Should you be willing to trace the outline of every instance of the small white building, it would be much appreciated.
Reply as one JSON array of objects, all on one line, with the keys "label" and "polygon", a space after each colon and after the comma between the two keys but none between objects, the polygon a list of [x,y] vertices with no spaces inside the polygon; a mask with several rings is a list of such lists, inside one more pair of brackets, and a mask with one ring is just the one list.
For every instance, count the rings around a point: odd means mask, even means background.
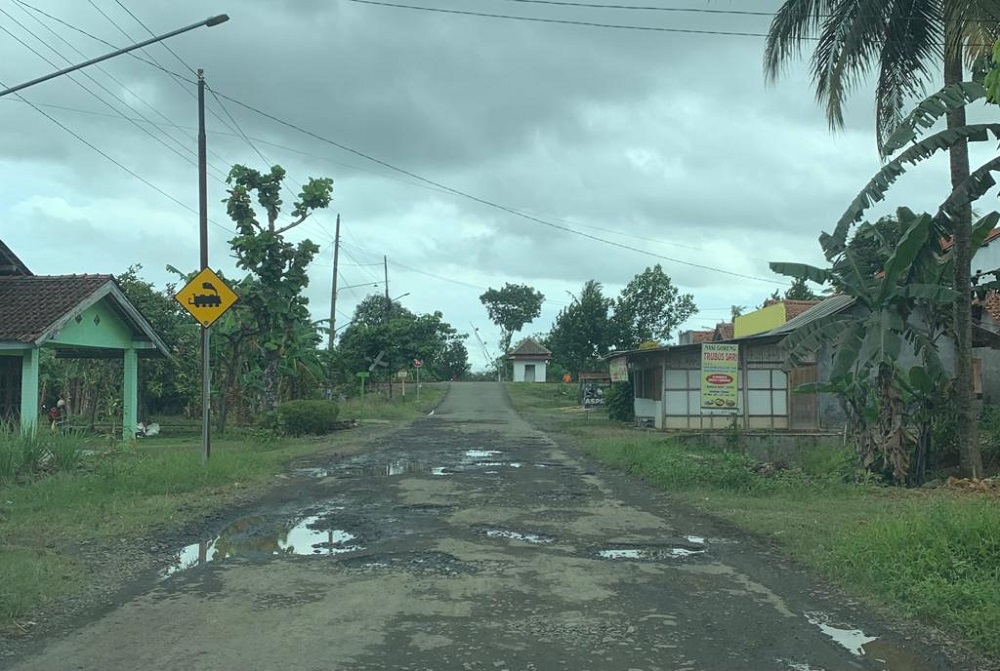
[{"label": "small white building", "polygon": [[507,358],[513,363],[513,382],[536,382],[545,383],[547,364],[552,358],[552,352],[532,338],[525,338],[514,350],[510,352]]}]

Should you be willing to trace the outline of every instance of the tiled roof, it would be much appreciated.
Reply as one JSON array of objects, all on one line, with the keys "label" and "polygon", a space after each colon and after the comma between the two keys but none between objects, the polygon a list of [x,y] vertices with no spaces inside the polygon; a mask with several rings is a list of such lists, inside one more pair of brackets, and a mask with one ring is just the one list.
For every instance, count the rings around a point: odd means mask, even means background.
[{"label": "tiled roof", "polygon": [[[1000,227],[998,227],[989,232],[983,242],[983,247],[1000,237]],[[941,241],[941,247],[945,252],[953,246],[953,238],[947,238]]]},{"label": "tiled roof", "polygon": [[514,350],[510,352],[509,356],[551,356],[552,352],[543,346],[535,340],[531,338],[525,338]]},{"label": "tiled roof", "polygon": [[785,307],[786,317],[786,321],[790,320],[807,311],[822,301],[820,300],[783,300]]},{"label": "tiled roof", "polygon": [[29,276],[33,274],[24,264],[4,243],[0,239],[0,276]]},{"label": "tiled roof", "polygon": [[714,331],[707,330],[703,331],[691,331],[691,340],[692,344],[696,344],[706,342],[710,342],[714,334]]},{"label": "tiled roof", "polygon": [[20,276],[0,276],[0,341],[16,341],[28,343],[37,341],[52,325],[109,282],[114,282],[112,275]]},{"label": "tiled roof", "polygon": [[713,334],[712,340],[730,340],[734,338],[734,324],[730,322],[728,323],[718,323]]}]

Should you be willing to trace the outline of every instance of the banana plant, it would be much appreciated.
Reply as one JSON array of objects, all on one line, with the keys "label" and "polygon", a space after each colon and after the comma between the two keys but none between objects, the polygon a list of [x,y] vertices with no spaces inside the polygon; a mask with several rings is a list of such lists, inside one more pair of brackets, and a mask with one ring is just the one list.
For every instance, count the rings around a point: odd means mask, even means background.
[{"label": "banana plant", "polygon": [[[799,263],[770,263],[772,271],[791,277],[802,277],[819,284],[825,284],[852,299],[852,308],[828,315],[795,330],[786,340],[788,365],[793,368],[828,344],[832,349],[832,366],[827,386],[813,385],[797,391],[835,392],[845,404],[854,424],[859,453],[866,466],[871,465],[876,447],[898,481],[907,478],[908,458],[906,428],[909,423],[899,377],[905,344],[932,385],[907,385],[906,389],[918,395],[946,385],[949,377],[938,354],[938,342],[950,327],[950,307],[958,294],[948,286],[954,261],[941,245],[943,224],[929,213],[917,214],[904,207],[896,212],[903,235],[885,262],[883,271],[873,275],[867,272],[853,250],[845,246],[839,253],[832,253],[832,266],[826,269]],[[978,249],[989,232],[997,225],[1000,215],[993,212],[976,222],[973,232],[973,249]],[[876,414],[860,404],[867,398],[877,402]]]},{"label": "banana plant", "polygon": [[[885,198],[885,194],[895,181],[913,166],[963,141],[987,141],[991,136],[1000,141],[1000,123],[967,124],[956,128],[948,129],[920,138],[919,132],[929,129],[950,112],[987,97],[987,88],[977,82],[960,82],[945,87],[921,101],[888,138],[884,148],[886,156],[894,156],[869,181],[839,218],[832,234],[824,232],[819,239],[829,261],[843,252],[852,226],[862,221],[867,210]],[[995,157],[972,171],[969,177],[949,194],[934,216],[934,226],[944,228],[950,236],[952,217],[960,208],[970,205],[988,192],[996,183],[992,173],[1000,171],[1000,157]]]}]

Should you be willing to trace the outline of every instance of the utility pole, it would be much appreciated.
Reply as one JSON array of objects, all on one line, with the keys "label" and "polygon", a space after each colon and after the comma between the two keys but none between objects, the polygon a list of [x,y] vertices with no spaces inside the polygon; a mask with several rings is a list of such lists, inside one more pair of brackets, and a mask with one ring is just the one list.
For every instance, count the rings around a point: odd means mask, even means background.
[{"label": "utility pole", "polygon": [[340,214],[338,213],[336,221],[333,262],[333,269],[331,301],[329,329],[328,348],[332,350],[334,345],[335,331],[336,312],[338,273],[339,250],[340,234]]},{"label": "utility pole", "polygon": [[391,303],[389,291],[388,272],[387,260],[387,256],[385,254],[383,258],[384,262],[384,275],[385,289],[386,311],[386,317],[388,320],[388,315],[391,310],[392,305]]},{"label": "utility pole", "polygon": [[[388,274],[387,255],[383,255],[384,272],[386,309],[385,318],[387,328],[392,306],[392,302],[390,298],[389,289]],[[391,366],[387,366],[386,369],[389,377],[388,384],[389,398],[392,399],[393,387],[393,380]]]},{"label": "utility pole", "polygon": [[[199,68],[197,72],[198,100],[198,151],[200,267],[203,270],[209,267],[208,256],[207,174],[207,144],[205,126],[205,89],[204,70]],[[202,361],[202,424],[202,462],[207,463],[210,456],[210,430],[209,432],[211,378],[209,337],[209,327],[201,326]]]}]

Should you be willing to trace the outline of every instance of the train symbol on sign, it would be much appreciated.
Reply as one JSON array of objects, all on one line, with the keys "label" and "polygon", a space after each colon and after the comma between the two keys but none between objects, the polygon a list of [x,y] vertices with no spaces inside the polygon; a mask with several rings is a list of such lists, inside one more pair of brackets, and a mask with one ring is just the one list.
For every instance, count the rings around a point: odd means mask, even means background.
[{"label": "train symbol on sign", "polygon": [[217,289],[211,282],[202,282],[202,289],[212,292],[207,294],[195,294],[188,299],[189,304],[196,308],[209,307],[216,308],[221,305],[221,298]]}]

